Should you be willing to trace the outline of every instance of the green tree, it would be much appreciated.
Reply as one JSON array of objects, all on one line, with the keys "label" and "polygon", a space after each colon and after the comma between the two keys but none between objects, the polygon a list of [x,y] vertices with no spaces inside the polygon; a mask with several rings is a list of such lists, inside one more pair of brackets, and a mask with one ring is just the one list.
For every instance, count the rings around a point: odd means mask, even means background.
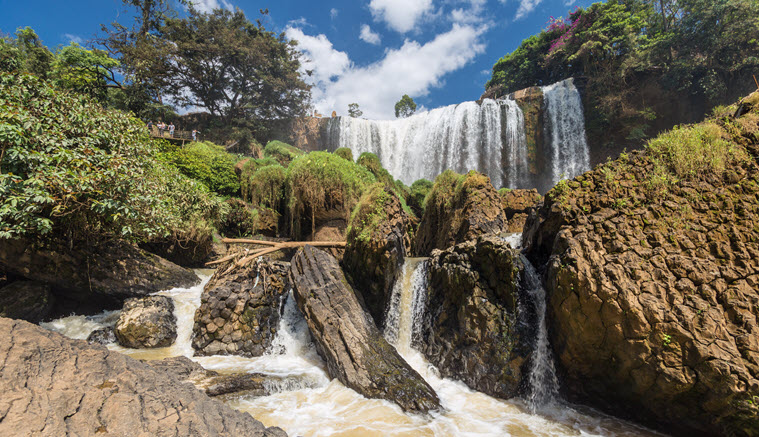
[{"label": "green tree", "polygon": [[294,42],[286,40],[284,33],[277,35],[265,29],[259,22],[253,25],[239,8],[234,12],[218,9],[208,14],[200,12],[191,6],[189,16],[185,19],[168,19],[162,30],[162,35],[171,46],[170,54],[171,60],[167,80],[169,92],[174,100],[181,105],[200,107],[221,118],[228,123],[294,117],[304,114],[310,99],[310,88],[302,79],[299,72],[300,64]]},{"label": "green tree", "polygon": [[396,118],[405,118],[415,113],[417,106],[413,99],[406,94],[404,94],[400,100],[395,104],[395,114]]},{"label": "green tree", "polygon": [[73,41],[71,44],[62,48],[56,53],[52,68],[51,76],[56,84],[65,88],[89,95],[101,102],[105,102],[107,98],[107,88],[121,88],[121,84],[117,80],[115,70],[119,65],[118,61],[110,57],[107,52],[97,49],[88,50]]},{"label": "green tree", "polygon": [[350,117],[357,118],[362,117],[363,113],[359,108],[359,107],[358,103],[350,103],[348,106],[348,113]]}]

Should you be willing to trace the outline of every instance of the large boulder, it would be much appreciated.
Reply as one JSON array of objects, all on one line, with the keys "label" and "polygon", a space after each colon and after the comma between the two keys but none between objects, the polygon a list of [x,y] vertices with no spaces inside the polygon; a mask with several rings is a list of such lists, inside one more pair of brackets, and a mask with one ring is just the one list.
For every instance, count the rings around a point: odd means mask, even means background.
[{"label": "large boulder", "polygon": [[57,244],[30,243],[23,240],[3,240],[0,246],[0,269],[12,274],[49,285],[53,294],[61,300],[72,300],[81,304],[73,308],[85,309],[90,305],[94,311],[101,311],[104,306],[116,307],[127,298],[148,295],[155,292],[175,287],[187,287],[197,284],[200,280],[194,273],[155,255],[144,251],[131,244],[116,241],[93,246],[71,248]]},{"label": "large boulder", "polygon": [[221,265],[205,287],[201,297],[201,305],[196,311],[194,321],[192,346],[196,356],[219,355],[239,355],[251,357],[263,355],[270,346],[279,326],[281,305],[290,287],[289,274],[290,268],[289,263],[268,261],[260,258],[259,262],[236,268],[225,275],[228,264]]},{"label": "large boulder", "polygon": [[501,198],[501,203],[508,222],[507,232],[521,233],[529,216],[538,206],[542,198],[536,189],[502,189],[498,191]]},{"label": "large boulder", "polygon": [[434,391],[414,369],[409,366],[398,353],[383,337],[370,316],[362,308],[352,289],[348,285],[336,259],[325,252],[306,245],[297,252],[292,261],[292,271],[296,301],[307,322],[319,353],[326,362],[329,375],[339,380],[348,387],[367,397],[384,399],[397,403],[404,411],[425,412],[440,408],[438,397]]},{"label": "large boulder", "polygon": [[433,187],[426,200],[425,210],[419,226],[414,244],[414,253],[418,256],[428,256],[433,249],[444,249],[460,243],[474,239],[481,235],[497,234],[506,229],[507,221],[499,196],[486,175],[472,171],[464,175],[459,175],[449,169],[437,177]]},{"label": "large boulder", "polygon": [[146,348],[167,347],[175,342],[177,335],[176,326],[177,320],[174,314],[174,304],[171,298],[164,296],[147,296],[149,297],[127,299],[114,328],[114,333],[119,344],[125,347],[134,348]]},{"label": "large boulder", "polygon": [[410,218],[404,210],[396,194],[386,190],[382,184],[376,184],[363,195],[352,216],[347,238],[347,243],[343,261],[346,273],[354,289],[360,293],[366,306],[378,326],[383,326],[385,313],[392,294],[392,288],[410,244],[409,230]]},{"label": "large boulder", "polygon": [[429,285],[427,290],[426,307],[419,341],[414,344],[440,371],[443,376],[459,380],[476,390],[502,398],[510,398],[517,395],[523,374],[522,370],[530,354],[533,335],[527,322],[528,310],[532,305],[527,297],[520,294],[520,273],[521,265],[518,252],[510,248],[508,243],[497,237],[481,237],[476,240],[463,243],[443,251],[435,250],[429,262]]},{"label": "large boulder", "polygon": [[759,113],[750,113],[739,119],[726,119],[680,128],[652,141],[646,150],[625,155],[571,181],[563,182],[546,195],[546,203],[534,218],[526,239],[528,255],[537,263],[544,263],[551,341],[571,397],[618,414],[629,416],[679,435],[759,436],[759,226],[759,168],[752,147],[758,144]]},{"label": "large boulder", "polygon": [[0,317],[5,317],[17,319],[22,319],[33,323],[37,323],[43,320],[51,311],[53,304],[53,297],[50,291],[50,287],[46,284],[34,281],[22,281],[24,280],[11,283],[0,288]]},{"label": "large boulder", "polygon": [[105,434],[130,436],[135,435],[170,436],[285,436],[280,428],[267,428],[248,414],[237,411],[218,401],[211,399],[190,385],[182,383],[166,373],[126,356],[80,340],[73,340],[23,321],[0,318],[0,368],[0,414],[3,418],[0,422],[0,435],[92,435]]}]

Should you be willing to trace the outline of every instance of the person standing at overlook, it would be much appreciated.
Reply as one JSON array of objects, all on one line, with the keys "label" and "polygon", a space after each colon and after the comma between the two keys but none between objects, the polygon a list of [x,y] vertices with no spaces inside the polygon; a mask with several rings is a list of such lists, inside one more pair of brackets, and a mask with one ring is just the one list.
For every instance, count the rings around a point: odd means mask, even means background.
[{"label": "person standing at overlook", "polygon": [[172,137],[174,136],[175,126],[172,121],[169,126],[169,131],[170,137]]}]

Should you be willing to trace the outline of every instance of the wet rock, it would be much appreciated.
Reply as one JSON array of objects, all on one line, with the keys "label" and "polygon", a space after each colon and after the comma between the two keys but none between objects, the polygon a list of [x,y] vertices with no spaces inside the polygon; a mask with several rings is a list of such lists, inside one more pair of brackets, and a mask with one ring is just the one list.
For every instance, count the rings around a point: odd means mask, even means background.
[{"label": "wet rock", "polygon": [[336,260],[327,253],[307,245],[298,251],[292,261],[295,297],[301,311],[304,315],[320,355],[326,362],[329,375],[339,380],[348,387],[367,397],[384,399],[397,403],[404,411],[425,412],[440,408],[439,401],[434,391],[415,370],[410,367],[390,344],[384,339],[368,314],[364,312],[353,291],[349,286]]},{"label": "wet rock", "polygon": [[759,297],[759,201],[759,168],[751,153],[759,126],[755,115],[732,121],[722,133],[734,143],[732,153],[745,159],[727,160],[724,173],[711,169],[660,185],[651,182],[656,166],[647,151],[635,152],[564,183],[550,192],[525,237],[529,257],[544,268],[551,340],[567,392],[575,399],[679,435],[759,435]]},{"label": "wet rock", "polygon": [[88,435],[109,434],[113,435],[254,436],[285,436],[285,432],[278,428],[267,428],[248,414],[233,409],[167,374],[135,359],[80,340],[74,340],[25,322],[1,318],[0,324],[0,373],[0,410],[4,419],[0,422],[0,435]]},{"label": "wet rock", "polygon": [[507,221],[499,196],[486,175],[472,171],[464,175],[460,175],[448,170],[438,177],[427,199],[424,214],[419,225],[414,243],[414,253],[420,256],[428,256],[433,249],[445,249],[459,243],[474,239],[481,235],[497,234],[506,229]]},{"label": "wet rock", "polygon": [[531,306],[526,297],[520,296],[519,271],[521,267],[518,252],[513,250],[500,238],[490,236],[463,243],[443,251],[434,250],[429,263],[429,286],[427,292],[427,301],[420,337],[414,344],[443,375],[466,383],[470,388],[501,398],[510,398],[517,395],[523,374],[522,367],[530,355],[532,334],[527,323],[518,323],[527,316],[522,309]]},{"label": "wet rock", "polygon": [[210,259],[214,251],[214,245],[213,236],[211,232],[204,233],[200,232],[195,232],[190,235],[185,232],[176,232],[169,236],[153,238],[149,241],[139,246],[149,252],[157,255],[180,266],[187,267],[202,267],[204,263]]},{"label": "wet rock", "polygon": [[506,215],[508,222],[507,232],[513,232],[521,233],[529,215],[534,211],[541,201],[542,198],[536,189],[516,189],[512,190],[502,189],[498,191],[501,200],[502,207]]},{"label": "wet rock", "polygon": [[90,307],[97,313],[106,307],[116,307],[127,298],[145,296],[158,291],[176,287],[188,287],[199,283],[199,278],[191,271],[180,267],[164,259],[123,242],[110,242],[94,247],[79,247],[71,248],[52,243],[45,245],[18,240],[4,240],[0,247],[0,269],[12,274],[49,285],[60,304],[62,300],[72,300],[78,303],[71,308]]},{"label": "wet rock", "polygon": [[106,328],[101,328],[94,331],[89,334],[86,341],[91,344],[98,344],[105,345],[117,342],[117,339],[113,327],[104,327]]},{"label": "wet rock", "polygon": [[174,312],[174,304],[171,298],[164,296],[149,296],[142,298],[133,298],[126,301],[114,328],[114,332],[119,344],[125,347],[134,348],[151,348],[171,346],[177,338],[176,325],[177,321]]},{"label": "wet rock", "polygon": [[261,356],[270,347],[279,326],[281,305],[290,287],[289,274],[289,263],[261,260],[236,269],[224,276],[229,264],[221,265],[206,286],[201,296],[201,304],[195,314],[192,345],[196,356],[222,355]]},{"label": "wet rock", "polygon": [[362,197],[353,215],[347,238],[347,244],[342,264],[353,288],[361,295],[366,306],[378,326],[383,326],[385,313],[392,294],[392,288],[410,244],[410,237],[408,232],[410,225],[410,219],[403,209],[398,198],[394,193],[387,191],[381,184],[377,184]]},{"label": "wet rock", "polygon": [[0,290],[0,317],[5,317],[25,320],[34,323],[38,323],[44,319],[51,311],[53,304],[53,297],[50,291],[50,287],[46,284],[34,281],[16,281],[4,286]]}]

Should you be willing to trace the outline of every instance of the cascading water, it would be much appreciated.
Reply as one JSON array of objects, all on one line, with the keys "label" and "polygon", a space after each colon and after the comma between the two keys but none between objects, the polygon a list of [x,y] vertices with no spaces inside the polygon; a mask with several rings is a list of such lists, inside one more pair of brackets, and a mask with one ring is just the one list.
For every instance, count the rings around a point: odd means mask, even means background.
[{"label": "cascading water", "polygon": [[529,382],[529,392],[527,401],[531,411],[537,412],[555,404],[558,398],[558,383],[548,337],[546,322],[546,294],[536,270],[524,255],[519,255],[524,266],[523,275],[524,284],[535,306],[536,319],[536,337],[532,355]]},{"label": "cascading water", "polygon": [[557,183],[562,179],[573,178],[590,169],[590,161],[587,141],[585,133],[582,101],[572,78],[543,88],[547,117],[548,121],[545,125],[546,137],[550,139],[550,144],[552,168],[552,183]]},{"label": "cascading water", "polygon": [[422,178],[433,180],[447,168],[462,173],[475,169],[488,175],[496,188],[532,188],[545,185],[544,180],[558,181],[557,177],[570,178],[590,169],[588,148],[585,136],[582,102],[571,78],[553,85],[542,88],[545,98],[547,156],[543,159],[549,163],[549,175],[531,175],[524,115],[521,108],[511,96],[500,100],[484,99],[481,104],[466,102],[416,114],[404,119],[388,121],[376,121],[345,117],[339,117],[329,120],[326,131],[327,146],[331,151],[341,147],[351,148],[354,157],[368,151],[376,154],[385,168],[395,177],[408,184]]},{"label": "cascading water", "polygon": [[[170,347],[150,350],[126,349],[112,343],[108,348],[142,359],[159,359],[171,356],[185,355],[198,362],[205,368],[223,373],[250,372],[272,376],[272,381],[266,385],[267,396],[227,396],[223,400],[234,408],[247,412],[268,426],[281,426],[291,435],[326,436],[479,436],[497,436],[510,435],[516,437],[554,436],[654,436],[651,432],[594,412],[580,412],[564,404],[555,405],[532,415],[521,400],[499,400],[471,390],[462,383],[440,377],[438,373],[411,344],[425,306],[427,282],[427,262],[422,259],[407,259],[393,296],[387,317],[395,322],[388,323],[385,333],[405,359],[433,388],[439,396],[444,409],[429,416],[406,414],[396,405],[384,400],[367,399],[327,376],[325,365],[317,353],[306,324],[290,292],[285,299],[278,332],[270,351],[263,356],[254,358],[230,356],[193,357],[190,343],[194,313],[200,304],[201,293],[210,276],[202,274],[202,284],[188,289],[174,289],[158,293],[174,299],[178,334],[177,342]],[[90,331],[113,322],[119,312],[108,312],[94,317],[72,316],[45,323],[44,327],[78,338],[85,338]]]}]

